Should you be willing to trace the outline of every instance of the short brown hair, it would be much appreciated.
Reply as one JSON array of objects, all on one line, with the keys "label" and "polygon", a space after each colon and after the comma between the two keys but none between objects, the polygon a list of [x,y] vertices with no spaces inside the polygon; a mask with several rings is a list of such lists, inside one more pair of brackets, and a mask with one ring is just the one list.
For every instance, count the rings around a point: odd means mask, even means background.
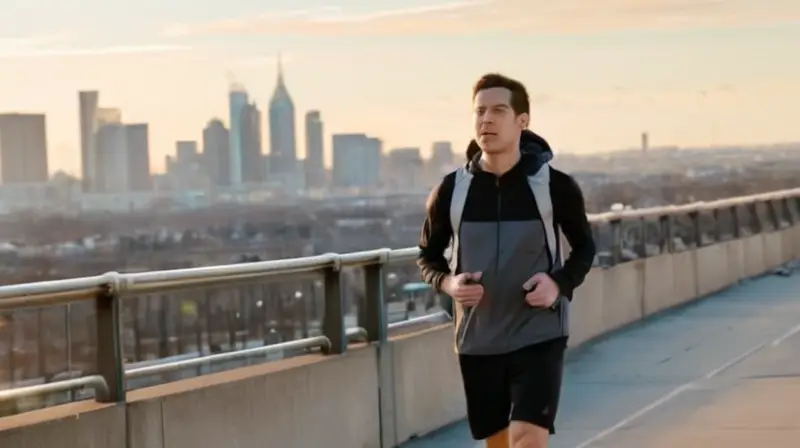
[{"label": "short brown hair", "polygon": [[511,92],[510,103],[511,107],[517,115],[524,113],[530,113],[530,102],[528,93],[525,87],[521,82],[500,74],[494,73],[490,73],[482,76],[476,83],[473,88],[473,100],[480,91],[495,88],[503,88],[507,89]]}]

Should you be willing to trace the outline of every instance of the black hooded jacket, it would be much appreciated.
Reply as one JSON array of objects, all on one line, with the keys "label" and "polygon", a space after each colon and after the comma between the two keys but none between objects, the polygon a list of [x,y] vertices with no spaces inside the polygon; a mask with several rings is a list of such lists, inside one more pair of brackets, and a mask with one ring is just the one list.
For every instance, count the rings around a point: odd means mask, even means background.
[{"label": "black hooded jacket", "polygon": [[[482,170],[479,163],[481,151],[476,142],[471,140],[466,152],[467,160],[466,168],[474,175],[462,213],[462,222],[498,222],[540,220],[539,212],[526,177],[532,175],[553,158],[553,152],[546,140],[531,131],[523,131],[520,142],[521,159],[513,168],[499,177]],[[591,228],[586,215],[584,199],[580,188],[573,178],[566,173],[550,167],[550,188],[555,223],[566,238],[571,250],[562,268],[550,274],[559,287],[561,295],[571,299],[574,291],[584,280],[592,266],[596,250]],[[440,291],[442,279],[451,273],[444,253],[451,241],[450,205],[455,183],[455,171],[444,177],[440,185],[433,189],[427,203],[427,216],[422,228],[418,262],[423,280]]]}]

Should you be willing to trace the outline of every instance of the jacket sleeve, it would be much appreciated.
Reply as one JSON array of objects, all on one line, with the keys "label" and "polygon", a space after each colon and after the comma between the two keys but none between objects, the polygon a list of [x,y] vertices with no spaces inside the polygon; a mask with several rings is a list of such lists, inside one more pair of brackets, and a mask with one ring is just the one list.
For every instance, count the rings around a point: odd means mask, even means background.
[{"label": "jacket sleeve", "polygon": [[452,230],[449,213],[450,202],[454,186],[455,176],[451,174],[445,177],[440,184],[431,191],[426,206],[426,217],[422,227],[419,245],[420,252],[417,261],[423,281],[431,285],[437,292],[441,292],[441,284],[446,275],[450,274],[448,262],[445,256],[445,251],[450,244],[452,237]]},{"label": "jacket sleeve", "polygon": [[570,176],[562,172],[554,170],[551,182],[552,195],[554,195],[554,218],[571,247],[571,253],[565,261],[562,268],[551,275],[563,296],[572,299],[574,290],[582,284],[592,267],[596,251],[596,247],[591,227],[586,212],[583,194],[577,182]]}]

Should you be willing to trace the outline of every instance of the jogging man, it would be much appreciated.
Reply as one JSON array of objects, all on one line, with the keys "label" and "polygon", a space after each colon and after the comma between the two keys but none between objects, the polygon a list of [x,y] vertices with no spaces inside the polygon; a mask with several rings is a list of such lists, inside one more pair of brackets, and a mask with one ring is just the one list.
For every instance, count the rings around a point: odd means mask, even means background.
[{"label": "jogging man", "polygon": [[[427,215],[421,234],[419,264],[424,281],[455,299],[456,343],[466,396],[468,419],[473,439],[486,441],[487,448],[547,448],[558,408],[568,329],[569,300],[590,270],[596,252],[581,189],[570,176],[547,165],[553,156],[547,141],[527,129],[529,122],[529,97],[523,84],[498,74],[485,74],[473,89],[475,139],[468,146],[466,165],[447,175],[428,198]],[[572,249],[569,258],[562,265],[560,240],[563,233]],[[449,261],[444,254],[449,245],[452,250]]]}]

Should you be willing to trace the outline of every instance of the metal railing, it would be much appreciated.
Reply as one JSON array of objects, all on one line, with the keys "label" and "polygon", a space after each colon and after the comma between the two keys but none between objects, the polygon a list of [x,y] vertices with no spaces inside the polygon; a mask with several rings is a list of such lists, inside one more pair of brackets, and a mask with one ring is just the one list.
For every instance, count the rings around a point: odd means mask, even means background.
[{"label": "metal railing", "polygon": [[[387,340],[389,331],[425,324],[450,321],[450,317],[445,311],[388,325],[384,299],[384,267],[391,264],[416,260],[418,248],[392,250],[385,248],[341,255],[332,253],[309,257],[218,266],[124,274],[111,272],[98,276],[6,286],[0,287],[0,312],[53,306],[88,301],[96,302],[97,360],[98,374],[89,376],[44,384],[0,391],[0,402],[15,399],[83,388],[93,388],[99,402],[123,402],[126,394],[125,379],[170,372],[215,362],[246,358],[288,350],[317,350],[333,356],[345,352],[349,342],[360,340],[370,343],[382,343]],[[203,286],[218,286],[250,280],[278,279],[285,280],[321,274],[324,279],[324,310],[321,336],[308,338],[266,346],[135,368],[125,372],[121,336],[121,301],[139,294]],[[589,216],[592,226],[609,225],[613,234],[612,251],[615,262],[620,262],[622,247],[621,226],[623,222],[640,221],[643,227],[650,220],[659,220],[662,251],[672,252],[673,221],[682,216],[691,218],[695,248],[702,245],[699,221],[701,214],[711,213],[719,233],[720,214],[728,210],[733,223],[733,238],[741,237],[739,220],[744,212],[754,219],[757,233],[764,229],[764,220],[757,207],[766,206],[768,219],[776,230],[800,222],[800,188],[763,194],[682,205],[611,212]],[[357,328],[346,329],[341,270],[346,267],[364,268],[364,298],[363,320]]]}]

